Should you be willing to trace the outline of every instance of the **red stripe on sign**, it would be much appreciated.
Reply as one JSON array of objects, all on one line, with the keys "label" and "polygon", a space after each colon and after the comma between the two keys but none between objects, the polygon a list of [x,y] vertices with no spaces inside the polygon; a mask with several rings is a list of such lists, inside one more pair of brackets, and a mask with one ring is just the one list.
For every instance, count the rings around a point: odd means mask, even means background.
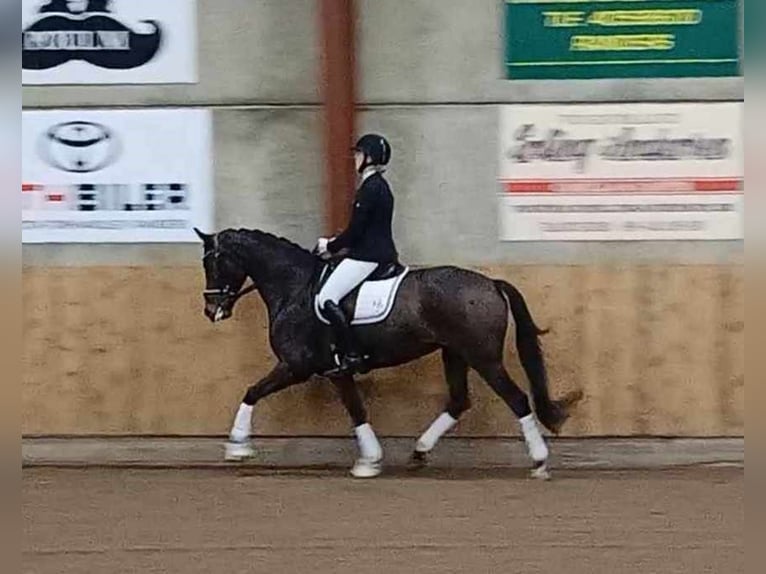
[{"label": "red stripe on sign", "polygon": [[505,183],[505,190],[509,193],[546,193],[552,191],[552,181],[537,181],[531,180],[529,181],[514,181]]},{"label": "red stripe on sign", "polygon": [[35,184],[31,184],[25,183],[27,184],[22,184],[22,192],[32,192],[40,189],[42,187],[40,186]]},{"label": "red stripe on sign", "polygon": [[734,178],[702,178],[698,179],[682,178],[636,178],[634,179],[564,179],[542,180],[516,180],[503,182],[505,192],[515,194],[546,194],[551,193],[564,195],[629,194],[682,194],[705,193],[743,193],[743,180]]},{"label": "red stripe on sign", "polygon": [[744,188],[742,180],[732,179],[707,179],[703,180],[697,180],[694,182],[696,191],[704,192],[713,191],[744,191]]},{"label": "red stripe on sign", "polygon": [[61,194],[52,193],[47,195],[46,199],[50,202],[63,202],[64,200],[64,196],[65,195]]}]

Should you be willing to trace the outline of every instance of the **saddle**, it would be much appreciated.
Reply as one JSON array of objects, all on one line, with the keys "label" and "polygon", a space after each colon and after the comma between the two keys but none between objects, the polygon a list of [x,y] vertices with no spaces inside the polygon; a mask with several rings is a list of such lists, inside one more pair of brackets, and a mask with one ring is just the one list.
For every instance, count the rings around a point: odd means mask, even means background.
[{"label": "saddle", "polygon": [[[398,260],[389,264],[379,266],[362,284],[344,298],[344,307],[349,308],[347,304],[353,305],[350,309],[351,325],[369,324],[381,322],[387,318],[393,307],[399,287],[409,271],[409,267],[402,265]],[[330,322],[322,315],[317,295],[331,274],[343,258],[331,258],[322,269],[313,294],[316,317],[326,325]]]}]

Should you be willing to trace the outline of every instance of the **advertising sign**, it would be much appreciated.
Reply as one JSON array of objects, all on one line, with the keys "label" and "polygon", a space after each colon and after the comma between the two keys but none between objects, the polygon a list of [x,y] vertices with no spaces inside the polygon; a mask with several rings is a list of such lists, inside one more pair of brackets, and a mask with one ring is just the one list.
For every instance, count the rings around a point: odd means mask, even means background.
[{"label": "advertising sign", "polygon": [[673,104],[539,105],[511,105],[500,107],[500,125],[501,239],[514,241],[695,239],[704,240],[742,239],[744,194],[743,103],[681,103]]},{"label": "advertising sign", "polygon": [[740,74],[738,0],[506,0],[505,18],[506,50],[506,77],[512,79],[561,79],[736,76]]},{"label": "advertising sign", "polygon": [[192,83],[197,82],[196,37],[196,0],[22,0],[22,84],[113,84]]},{"label": "advertising sign", "polygon": [[111,242],[198,242],[192,226],[210,230],[213,223],[211,117],[207,110],[163,110],[81,111],[23,111],[22,119],[22,243]]}]

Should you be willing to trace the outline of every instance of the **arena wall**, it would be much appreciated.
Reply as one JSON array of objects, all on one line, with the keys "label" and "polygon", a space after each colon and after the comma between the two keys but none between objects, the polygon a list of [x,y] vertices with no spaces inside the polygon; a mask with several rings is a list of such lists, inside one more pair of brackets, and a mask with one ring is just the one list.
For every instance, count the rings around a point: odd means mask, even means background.
[{"label": "arena wall", "polygon": [[[275,360],[268,345],[264,307],[256,296],[241,301],[235,319],[213,326],[202,315],[199,288],[202,272],[196,267],[145,266],[141,267],[55,267],[28,269],[24,275],[23,431],[27,434],[225,434],[233,412],[247,385],[266,373]],[[553,330],[543,339],[554,396],[579,388],[586,396],[565,428],[566,436],[628,435],[737,436],[744,433],[744,275],[741,267],[653,265],[489,266],[478,269],[515,282],[526,293],[537,322]],[[446,392],[438,354],[406,366],[374,373],[359,379],[376,429],[387,435],[411,435],[419,432],[442,407]],[[319,379],[264,400],[257,408],[256,432],[271,435],[330,435],[347,433],[350,424],[329,383]],[[472,376],[473,407],[460,425],[459,433],[472,436],[507,435],[517,431],[512,415],[478,378]],[[527,385],[515,359],[510,332],[508,364],[519,382]]]},{"label": "arena wall", "polygon": [[[499,104],[516,102],[743,101],[744,79],[549,81],[502,81],[502,2],[488,0],[359,1],[360,129],[377,129],[389,135],[395,151],[390,177],[397,199],[395,231],[403,260],[416,266],[455,262],[516,282],[528,298],[538,322],[554,330],[544,339],[554,395],[580,387],[586,396],[564,432],[575,436],[622,435],[736,436],[744,434],[744,242],[504,243],[498,241],[496,166]],[[234,320],[213,327],[201,315],[199,247],[195,245],[24,245],[22,433],[31,434],[224,434],[245,387],[267,371],[273,359],[268,347],[263,307],[255,296],[243,301]],[[311,245],[322,230],[322,156],[317,13],[312,0],[199,0],[200,83],[192,86],[23,87],[24,109],[202,106],[214,111],[216,227],[257,227]],[[437,356],[403,367],[361,378],[374,425],[384,435],[410,435],[419,432],[441,408],[445,390]],[[263,435],[346,434],[350,428],[342,408],[327,384],[319,380],[267,400],[257,409],[256,430]],[[461,434],[494,436],[516,433],[513,418],[485,386],[473,378],[474,406],[458,429]],[[510,355],[516,378],[525,383]]]}]

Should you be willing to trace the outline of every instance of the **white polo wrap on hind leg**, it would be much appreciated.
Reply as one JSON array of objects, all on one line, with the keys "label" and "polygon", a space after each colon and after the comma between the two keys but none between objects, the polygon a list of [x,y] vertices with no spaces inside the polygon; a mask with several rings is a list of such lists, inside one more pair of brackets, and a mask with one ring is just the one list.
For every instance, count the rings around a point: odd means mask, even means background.
[{"label": "white polo wrap on hind leg", "polygon": [[530,414],[520,419],[520,424],[529,453],[533,460],[537,462],[544,462],[548,457],[549,452],[547,446],[536,422],[534,414]]},{"label": "white polo wrap on hind leg", "polygon": [[242,403],[239,408],[234,420],[234,422],[230,434],[230,439],[235,442],[243,442],[249,439],[252,426],[252,422],[253,406]]},{"label": "white polo wrap on hind leg", "polygon": [[354,428],[359,446],[361,458],[373,461],[378,461],[382,459],[382,448],[372,428],[367,422]]},{"label": "white polo wrap on hind leg", "polygon": [[442,436],[456,425],[458,421],[447,412],[443,412],[420,437],[416,443],[415,450],[419,452],[430,452]]}]

